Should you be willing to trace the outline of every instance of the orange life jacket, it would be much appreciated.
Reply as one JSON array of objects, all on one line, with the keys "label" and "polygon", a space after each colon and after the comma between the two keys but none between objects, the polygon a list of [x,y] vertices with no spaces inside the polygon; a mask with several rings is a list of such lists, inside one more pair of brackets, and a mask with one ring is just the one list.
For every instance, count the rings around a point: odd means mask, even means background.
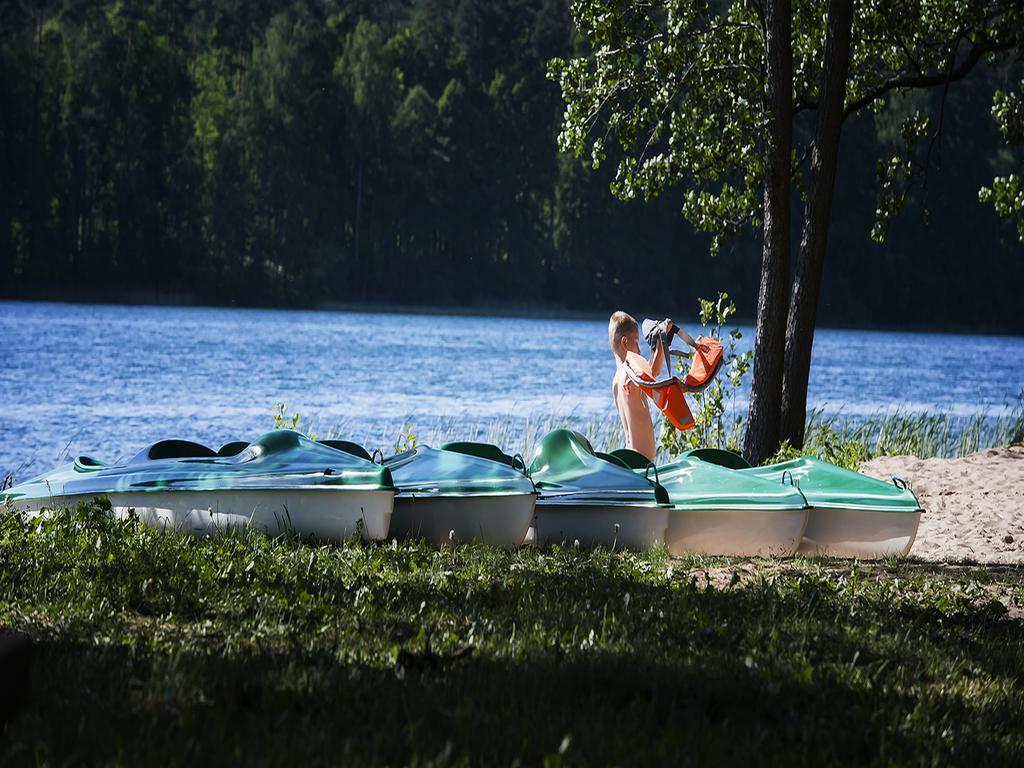
[{"label": "orange life jacket", "polygon": [[[628,352],[625,361],[626,371],[632,381],[654,402],[656,406],[677,429],[686,430],[694,426],[695,422],[685,397],[686,392],[698,392],[709,386],[719,371],[723,362],[723,348],[721,342],[711,337],[703,337],[697,340],[697,346],[693,354],[690,369],[682,380],[675,376],[657,382],[646,359],[636,353]],[[666,351],[666,364],[670,365],[671,357]]]}]

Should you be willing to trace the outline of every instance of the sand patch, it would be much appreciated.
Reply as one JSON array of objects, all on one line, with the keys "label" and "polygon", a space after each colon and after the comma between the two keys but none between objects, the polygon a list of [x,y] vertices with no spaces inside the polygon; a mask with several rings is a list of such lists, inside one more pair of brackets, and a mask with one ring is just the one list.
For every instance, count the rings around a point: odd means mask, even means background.
[{"label": "sand patch", "polygon": [[931,560],[958,560],[967,558],[984,563],[1024,564],[1024,444],[989,449],[958,459],[921,459],[910,456],[877,457],[861,466],[863,474],[886,480],[895,475],[910,481],[925,510],[911,555]]}]

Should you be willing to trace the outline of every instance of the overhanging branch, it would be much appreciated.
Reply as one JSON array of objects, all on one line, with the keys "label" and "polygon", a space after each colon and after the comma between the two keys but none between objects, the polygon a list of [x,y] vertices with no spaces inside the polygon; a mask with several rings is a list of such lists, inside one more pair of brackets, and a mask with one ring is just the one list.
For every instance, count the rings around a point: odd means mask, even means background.
[{"label": "overhanging branch", "polygon": [[966,77],[986,54],[1010,50],[1016,47],[1017,40],[998,43],[990,41],[974,45],[961,63],[951,69],[939,73],[925,74],[894,78],[883,83],[847,105],[844,111],[844,119],[865,107],[894,90],[931,87],[948,84]]}]

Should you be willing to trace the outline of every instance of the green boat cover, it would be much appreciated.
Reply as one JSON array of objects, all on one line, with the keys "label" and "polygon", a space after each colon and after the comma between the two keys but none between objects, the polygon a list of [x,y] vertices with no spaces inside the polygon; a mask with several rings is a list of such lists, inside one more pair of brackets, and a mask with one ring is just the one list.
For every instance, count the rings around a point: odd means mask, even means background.
[{"label": "green boat cover", "polygon": [[734,509],[776,511],[801,510],[809,505],[798,489],[790,485],[771,481],[725,468],[693,458],[683,457],[671,463],[658,467],[657,480],[667,490],[672,506],[681,509],[704,509],[723,510]]},{"label": "green boat cover", "polygon": [[15,486],[0,496],[13,501],[51,498],[57,496],[105,496],[113,493],[162,491],[295,490],[396,490],[389,469],[314,441],[294,431],[280,430],[266,433],[235,455],[221,457],[205,446],[180,440],[158,442],[142,450],[126,464],[108,465],[83,455],[74,462]]},{"label": "green boat cover", "polygon": [[617,463],[603,459],[596,454],[586,437],[577,432],[558,428],[544,436],[537,448],[530,466],[530,474],[540,493],[539,503],[552,502],[564,504],[647,506],[668,503],[668,496],[663,488],[644,476]]},{"label": "green boat cover", "polygon": [[[524,469],[513,468],[510,463],[451,450],[438,450],[423,445],[388,458],[384,463],[390,470],[396,485],[402,495],[440,494],[452,496],[523,494],[534,493],[534,486]],[[501,453],[495,446],[489,446],[497,453]]]},{"label": "green boat cover", "polygon": [[905,484],[894,478],[892,482],[885,482],[832,464],[814,457],[806,456],[768,466],[752,467],[740,456],[732,452],[718,449],[695,449],[683,454],[689,458],[695,458],[721,466],[739,470],[738,474],[747,475],[774,482],[794,485],[800,490],[812,507],[856,509],[868,511],[895,512],[921,512],[921,507],[917,497]]},{"label": "green boat cover", "polygon": [[921,506],[915,494],[906,485],[897,485],[898,481],[888,482],[869,477],[815,458],[806,456],[777,464],[741,470],[737,473],[753,476],[780,483],[795,483],[813,507],[828,508],[843,508],[885,512],[921,512]]}]

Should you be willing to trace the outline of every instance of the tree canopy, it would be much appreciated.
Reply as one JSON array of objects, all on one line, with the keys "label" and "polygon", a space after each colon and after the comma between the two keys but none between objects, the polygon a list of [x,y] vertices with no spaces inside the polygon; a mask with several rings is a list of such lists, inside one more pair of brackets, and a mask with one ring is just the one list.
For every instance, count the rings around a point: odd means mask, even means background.
[{"label": "tree canopy", "polygon": [[[916,177],[915,139],[923,138],[928,146],[921,166],[926,173],[945,124],[945,112],[950,85],[969,76],[986,56],[1024,51],[1024,10],[1019,3],[992,3],[979,0],[892,0],[888,2],[757,0],[715,3],[704,0],[659,0],[641,5],[614,0],[578,0],[572,5],[576,27],[593,48],[590,54],[552,61],[551,74],[560,83],[566,106],[560,145],[599,164],[606,158],[606,139],[614,140],[618,156],[613,192],[624,199],[655,198],[670,189],[682,188],[682,213],[694,226],[712,234],[712,251],[747,225],[763,226],[754,372],[745,450],[758,463],[774,453],[782,438],[802,446],[812,344],[823,275],[844,122],[866,110],[882,110],[888,97],[933,88],[940,91],[937,120],[916,108],[899,120],[904,152],[878,158],[878,205],[871,236],[882,241],[892,218],[905,202],[909,182]],[[1016,177],[999,177],[981,193],[1002,215],[1015,213]],[[799,247],[791,260],[790,199],[796,193],[804,203]],[[996,117],[1013,112],[1011,96],[996,95]],[[1013,119],[1001,120],[1004,136]]]}]

